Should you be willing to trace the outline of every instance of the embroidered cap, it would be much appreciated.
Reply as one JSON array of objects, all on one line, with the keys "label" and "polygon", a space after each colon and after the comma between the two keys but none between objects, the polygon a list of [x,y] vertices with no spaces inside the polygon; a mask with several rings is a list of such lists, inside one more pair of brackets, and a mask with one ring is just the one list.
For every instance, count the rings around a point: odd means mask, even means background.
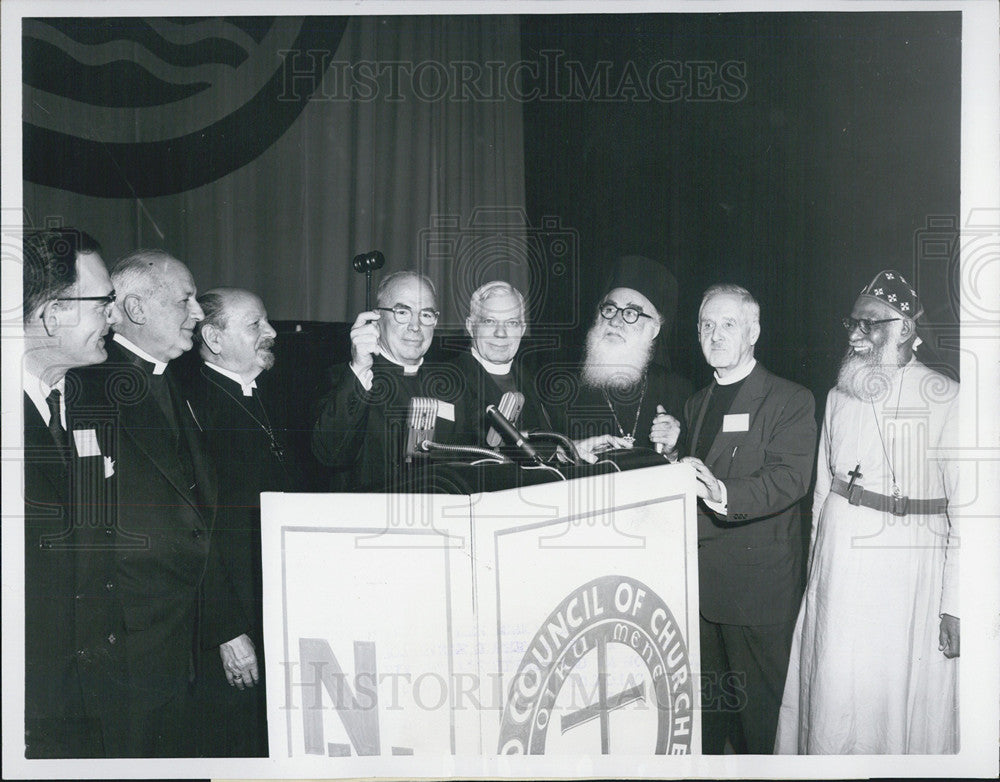
[{"label": "embroidered cap", "polygon": [[882,270],[860,293],[858,298],[868,298],[876,300],[885,304],[898,313],[906,318],[915,319],[923,315],[923,310],[915,291],[900,273],[894,270]]}]

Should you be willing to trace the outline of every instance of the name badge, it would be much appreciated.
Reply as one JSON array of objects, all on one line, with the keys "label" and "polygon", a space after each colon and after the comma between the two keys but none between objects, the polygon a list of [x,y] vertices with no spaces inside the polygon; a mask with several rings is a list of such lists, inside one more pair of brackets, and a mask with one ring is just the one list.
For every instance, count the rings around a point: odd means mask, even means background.
[{"label": "name badge", "polygon": [[749,430],[749,413],[743,413],[741,414],[728,414],[724,416],[723,423],[723,432],[745,432]]},{"label": "name badge", "polygon": [[96,434],[96,430],[92,429],[84,430],[73,430],[73,434],[77,453],[80,457],[101,456],[100,448]]},{"label": "name badge", "polygon": [[438,406],[437,413],[438,417],[449,421],[454,422],[455,418],[454,404],[439,400],[438,401]]}]

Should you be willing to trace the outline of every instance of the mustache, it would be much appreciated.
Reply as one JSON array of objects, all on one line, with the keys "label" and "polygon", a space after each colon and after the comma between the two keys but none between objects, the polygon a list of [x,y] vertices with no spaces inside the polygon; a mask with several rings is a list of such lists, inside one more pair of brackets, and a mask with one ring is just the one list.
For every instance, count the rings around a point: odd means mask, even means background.
[{"label": "mustache", "polygon": [[270,350],[274,347],[276,340],[270,337],[262,340],[257,346],[257,350]]}]

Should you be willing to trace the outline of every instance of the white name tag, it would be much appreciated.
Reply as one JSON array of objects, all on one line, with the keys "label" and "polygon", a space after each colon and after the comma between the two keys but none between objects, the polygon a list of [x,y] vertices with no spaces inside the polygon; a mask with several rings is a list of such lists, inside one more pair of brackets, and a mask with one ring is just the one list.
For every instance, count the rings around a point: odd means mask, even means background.
[{"label": "white name tag", "polygon": [[454,422],[455,419],[454,404],[438,400],[438,408],[437,413],[438,417],[449,421]]},{"label": "white name tag", "polygon": [[723,425],[723,432],[746,432],[749,428],[749,413],[743,413],[741,414],[728,414],[724,416]]},{"label": "white name tag", "polygon": [[77,453],[80,457],[101,456],[100,447],[96,435],[96,430],[92,429],[84,430],[73,430],[73,434]]}]

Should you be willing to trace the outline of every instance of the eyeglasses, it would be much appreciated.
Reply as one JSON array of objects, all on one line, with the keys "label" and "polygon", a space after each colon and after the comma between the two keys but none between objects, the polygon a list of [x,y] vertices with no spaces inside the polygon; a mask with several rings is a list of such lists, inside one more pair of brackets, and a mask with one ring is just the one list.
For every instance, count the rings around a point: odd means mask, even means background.
[{"label": "eyeglasses", "polygon": [[[377,307],[374,309],[383,311],[392,312],[395,322],[401,325],[406,325],[411,322],[414,314],[412,309],[406,306],[400,305],[393,307]],[[433,326],[437,323],[440,313],[437,311],[429,308],[425,308],[418,311],[417,315],[420,324],[424,326]]]},{"label": "eyeglasses", "polygon": [[516,319],[510,319],[502,321],[499,321],[493,318],[483,318],[478,321],[479,324],[489,329],[493,329],[502,324],[507,330],[517,330],[525,325],[523,321]]},{"label": "eyeglasses", "polygon": [[108,313],[110,309],[116,300],[116,291],[112,290],[109,294],[102,296],[68,297],[55,297],[53,301],[92,301],[100,303],[105,313]]},{"label": "eyeglasses", "polygon": [[847,317],[842,320],[843,327],[849,332],[853,331],[855,328],[859,328],[862,334],[867,335],[871,332],[872,326],[890,322],[902,320],[902,318],[891,318],[875,320],[865,319],[856,319],[851,317]]},{"label": "eyeglasses", "polygon": [[635,307],[629,306],[623,308],[609,302],[605,302],[598,306],[598,311],[602,317],[608,320],[612,320],[619,313],[626,324],[635,324],[641,316],[652,319],[652,316],[641,311]]}]

